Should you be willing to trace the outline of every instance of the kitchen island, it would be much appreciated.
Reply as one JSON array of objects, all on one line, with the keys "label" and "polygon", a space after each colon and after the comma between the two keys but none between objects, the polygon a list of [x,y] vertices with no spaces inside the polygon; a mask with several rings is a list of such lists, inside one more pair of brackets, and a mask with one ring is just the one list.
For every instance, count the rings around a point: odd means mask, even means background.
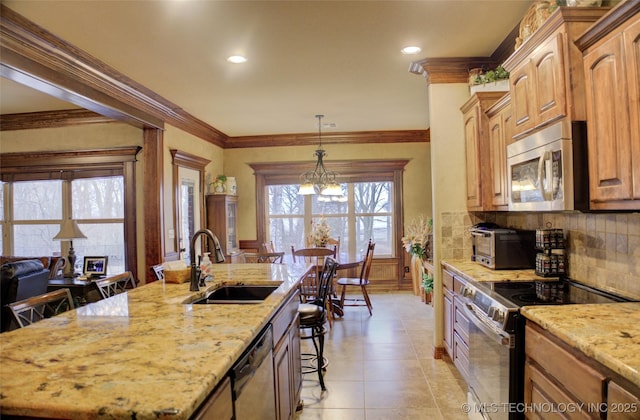
[{"label": "kitchen island", "polygon": [[[138,419],[163,418],[187,419],[212,392],[252,341],[270,321],[283,303],[296,292],[300,279],[313,267],[303,264],[214,264],[215,279],[197,292],[189,292],[189,283],[169,284],[158,281],[39,322],[27,327],[0,335],[0,407],[2,416],[11,415],[58,418],[134,418]],[[260,304],[185,304],[224,284],[273,284],[280,281],[281,286]]]}]

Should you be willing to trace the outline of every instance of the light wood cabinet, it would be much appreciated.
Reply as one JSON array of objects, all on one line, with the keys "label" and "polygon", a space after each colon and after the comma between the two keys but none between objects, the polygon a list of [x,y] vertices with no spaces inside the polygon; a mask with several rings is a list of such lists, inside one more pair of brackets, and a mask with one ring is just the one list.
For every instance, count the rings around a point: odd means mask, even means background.
[{"label": "light wood cabinet", "polygon": [[607,420],[627,420],[638,419],[640,416],[640,397],[636,394],[635,396],[632,391],[622,386],[614,381],[608,383],[608,396],[607,401],[608,407]]},{"label": "light wood cabinet", "polygon": [[[589,404],[593,407],[603,408],[606,401],[606,377],[588,364],[581,360],[577,352],[569,350],[550,334],[534,323],[528,322],[525,328],[525,375],[524,398],[525,404],[544,403],[558,404],[581,403]],[[600,418],[600,410],[586,410],[578,412],[578,418]],[[533,413],[527,418],[540,418],[550,413]]]},{"label": "light wood cabinet", "polygon": [[485,111],[498,100],[505,95],[505,92],[477,92],[462,106],[465,141],[466,194],[467,208],[473,211],[480,211],[493,210],[492,199],[492,180],[489,144],[489,122]]},{"label": "light wood cabinet", "polygon": [[512,112],[509,93],[499,100],[487,110],[489,139],[489,151],[492,188],[490,189],[491,193],[491,204],[494,210],[508,210],[508,192],[507,165],[506,146],[512,142],[511,136]]},{"label": "light wood cabinet", "polygon": [[[636,210],[640,208],[640,162],[640,15],[638,2],[628,2],[627,4],[635,3],[635,14],[632,9],[627,11],[628,20],[615,28],[605,25],[598,27],[579,40],[584,51],[584,67],[586,90],[590,190],[590,208],[596,210]],[[588,46],[583,45],[595,39],[604,30],[607,34]]]},{"label": "light wood cabinet", "polygon": [[598,19],[607,12],[609,8],[559,7],[523,45],[506,60],[503,66],[510,74],[510,88],[513,116],[513,137],[519,139],[566,116],[570,121],[586,120],[584,77],[581,52],[574,44],[575,40]]},{"label": "light wood cabinet", "polygon": [[233,195],[215,194],[206,196],[206,209],[207,213],[206,226],[219,238],[224,255],[229,259],[239,248],[237,233],[237,219],[238,197]]}]

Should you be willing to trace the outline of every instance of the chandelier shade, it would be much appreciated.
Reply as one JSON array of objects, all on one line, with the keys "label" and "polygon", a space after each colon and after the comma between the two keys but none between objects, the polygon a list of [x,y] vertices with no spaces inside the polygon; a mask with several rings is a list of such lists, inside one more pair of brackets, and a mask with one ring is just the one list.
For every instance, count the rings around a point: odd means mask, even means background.
[{"label": "chandelier shade", "polygon": [[329,196],[339,198],[344,196],[340,185],[337,181],[338,174],[336,172],[327,170],[324,165],[324,159],[326,153],[322,146],[322,135],[321,131],[323,114],[314,116],[318,119],[318,134],[319,144],[318,149],[315,150],[314,155],[317,159],[316,165],[314,169],[300,175],[301,183],[298,194],[303,195],[312,195],[317,194],[325,196]]}]

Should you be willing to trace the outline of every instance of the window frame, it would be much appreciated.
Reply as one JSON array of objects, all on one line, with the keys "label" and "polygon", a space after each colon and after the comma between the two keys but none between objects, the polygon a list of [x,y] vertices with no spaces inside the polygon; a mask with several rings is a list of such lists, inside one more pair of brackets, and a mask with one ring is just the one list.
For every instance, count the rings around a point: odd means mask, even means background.
[{"label": "window frame", "polygon": [[71,151],[31,152],[9,153],[0,154],[0,178],[3,182],[28,181],[54,179],[71,180],[75,179],[119,175],[123,176],[124,182],[124,237],[125,269],[137,277],[136,205],[135,170],[136,157],[141,148],[140,146],[117,148]]},{"label": "window frame", "polygon": [[[389,257],[398,260],[398,264],[402,263],[403,248],[400,240],[402,236],[404,223],[403,216],[403,175],[404,169],[409,160],[404,158],[395,160],[375,160],[337,161],[325,162],[326,169],[339,172],[339,182],[349,183],[354,182],[372,182],[377,181],[382,182],[389,181],[393,183],[393,190],[392,203],[394,215],[394,222],[393,226],[396,238],[395,243],[395,257]],[[312,163],[308,162],[268,162],[266,163],[250,163],[249,165],[254,171],[256,182],[256,231],[258,245],[266,242],[266,227],[267,207],[266,186],[273,185],[300,184],[300,174],[308,170]],[[397,272],[402,273],[402,269]]]}]

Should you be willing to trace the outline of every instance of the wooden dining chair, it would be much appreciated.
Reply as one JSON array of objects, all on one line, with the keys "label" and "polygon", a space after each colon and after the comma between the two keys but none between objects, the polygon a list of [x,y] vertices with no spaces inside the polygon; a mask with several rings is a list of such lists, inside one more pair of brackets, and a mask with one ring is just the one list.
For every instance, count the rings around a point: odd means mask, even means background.
[{"label": "wooden dining chair", "polygon": [[[317,268],[307,275],[300,283],[300,299],[302,303],[312,301],[317,297],[318,280],[327,257],[336,258],[336,251],[335,247],[331,248],[325,247],[315,247],[296,249],[292,245],[291,250],[293,262],[312,264]],[[333,316],[333,312],[330,304],[327,308],[329,312],[329,321],[331,326]]]},{"label": "wooden dining chair", "polygon": [[[369,275],[372,263],[375,246],[375,243],[370,240],[368,244],[367,249],[360,273],[360,276],[355,278],[345,277],[337,279],[336,283],[341,289],[340,305],[343,309],[345,306],[367,306],[367,307],[371,316],[372,314],[372,304],[366,288],[370,284]],[[359,287],[363,298],[346,298],[346,292],[348,287]],[[352,302],[347,304],[345,301]]]},{"label": "wooden dining chair", "polygon": [[131,288],[135,288],[136,284],[132,274],[129,272],[124,272],[124,273],[102,279],[96,280],[95,283],[103,297],[105,299],[115,295],[126,291]]},{"label": "wooden dining chair", "polygon": [[261,252],[255,253],[245,252],[242,257],[245,263],[283,263],[284,252]]},{"label": "wooden dining chair", "polygon": [[331,248],[331,247],[335,248],[335,255],[339,260],[340,254],[340,247],[341,239],[339,235],[337,238],[332,238],[330,237],[327,241],[327,246]]},{"label": "wooden dining chair", "polygon": [[75,308],[69,288],[64,288],[11,303],[8,306],[19,327],[24,327],[43,319],[52,317],[61,313]]},{"label": "wooden dining chair", "polygon": [[262,244],[262,252],[264,252],[269,253],[276,252],[275,247],[273,241],[269,241]]}]

